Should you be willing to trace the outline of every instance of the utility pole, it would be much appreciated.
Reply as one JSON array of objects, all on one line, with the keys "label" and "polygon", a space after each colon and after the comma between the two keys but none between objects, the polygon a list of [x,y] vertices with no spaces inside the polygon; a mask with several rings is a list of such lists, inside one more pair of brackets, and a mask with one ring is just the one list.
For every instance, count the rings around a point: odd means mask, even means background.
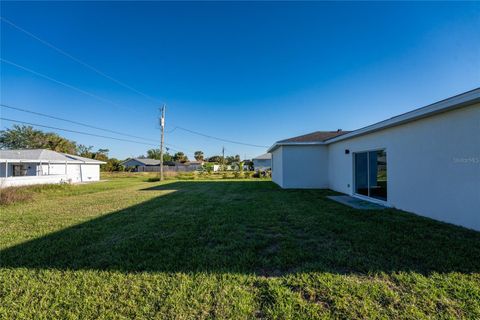
[{"label": "utility pole", "polygon": [[165,112],[166,106],[164,103],[161,109],[161,116],[160,120],[161,132],[160,151],[160,181],[163,181],[164,179],[163,164],[163,154],[164,138],[165,118]]},{"label": "utility pole", "polygon": [[222,165],[222,170],[226,170],[225,163],[225,149],[223,145],[222,150],[222,163],[223,167]]}]

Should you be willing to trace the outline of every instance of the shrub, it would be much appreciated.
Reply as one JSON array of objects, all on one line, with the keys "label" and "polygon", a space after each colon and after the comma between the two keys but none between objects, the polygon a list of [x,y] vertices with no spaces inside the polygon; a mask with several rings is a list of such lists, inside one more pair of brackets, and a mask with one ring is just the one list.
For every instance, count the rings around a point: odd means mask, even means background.
[{"label": "shrub", "polygon": [[160,181],[160,177],[151,177],[146,180],[148,182],[156,182]]},{"label": "shrub", "polygon": [[252,177],[253,173],[254,172],[249,171],[245,171],[244,173],[244,177],[247,179]]},{"label": "shrub", "polygon": [[0,205],[7,205],[19,202],[22,202],[30,200],[33,196],[33,193],[29,190],[25,188],[19,187],[7,187],[9,188],[4,188],[0,189]]},{"label": "shrub", "polygon": [[177,174],[177,178],[180,180],[195,180],[196,177],[195,172],[182,172]]}]

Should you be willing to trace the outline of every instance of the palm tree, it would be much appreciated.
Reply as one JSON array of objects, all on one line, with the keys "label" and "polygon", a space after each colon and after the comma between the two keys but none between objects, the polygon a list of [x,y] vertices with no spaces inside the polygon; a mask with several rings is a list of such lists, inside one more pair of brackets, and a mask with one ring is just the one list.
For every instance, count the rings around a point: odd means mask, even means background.
[{"label": "palm tree", "polygon": [[203,161],[204,159],[204,155],[203,151],[195,151],[194,156],[194,158],[198,161]]}]

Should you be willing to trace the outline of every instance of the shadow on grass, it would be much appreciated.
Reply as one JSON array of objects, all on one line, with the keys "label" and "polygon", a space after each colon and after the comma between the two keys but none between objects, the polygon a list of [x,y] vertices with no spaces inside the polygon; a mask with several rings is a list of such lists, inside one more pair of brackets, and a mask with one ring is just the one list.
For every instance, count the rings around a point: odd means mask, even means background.
[{"label": "shadow on grass", "polygon": [[351,273],[413,271],[425,274],[433,272],[480,272],[480,233],[395,210],[361,211],[346,207],[324,198],[335,193],[327,190],[282,190],[269,181],[186,181],[170,183],[142,190],[172,190],[167,194],[150,200],[47,235],[0,251],[0,267],[114,270],[126,272],[148,271],[169,272],[232,272],[276,276],[297,272],[316,271],[346,274]]}]

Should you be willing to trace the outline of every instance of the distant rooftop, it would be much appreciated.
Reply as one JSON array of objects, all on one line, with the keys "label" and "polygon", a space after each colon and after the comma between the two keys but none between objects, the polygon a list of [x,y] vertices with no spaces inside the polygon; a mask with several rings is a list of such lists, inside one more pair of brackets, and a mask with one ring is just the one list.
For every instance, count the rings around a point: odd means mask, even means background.
[{"label": "distant rooftop", "polygon": [[134,160],[141,163],[145,165],[150,165],[154,166],[156,165],[160,165],[160,160],[148,158],[131,158],[124,161],[125,162],[129,160]]},{"label": "distant rooftop", "polygon": [[67,154],[45,149],[17,149],[15,150],[0,150],[0,160],[37,161],[46,161],[58,162],[91,163],[102,164],[106,162],[93,159],[81,157],[80,156]]},{"label": "distant rooftop", "polygon": [[277,143],[299,142],[323,142],[329,139],[345,134],[351,132],[349,131],[338,130],[336,131],[318,131],[303,135],[294,137],[287,139],[278,141]]},{"label": "distant rooftop", "polygon": [[252,159],[253,160],[270,160],[272,158],[271,153],[266,153],[261,155],[260,155]]}]

